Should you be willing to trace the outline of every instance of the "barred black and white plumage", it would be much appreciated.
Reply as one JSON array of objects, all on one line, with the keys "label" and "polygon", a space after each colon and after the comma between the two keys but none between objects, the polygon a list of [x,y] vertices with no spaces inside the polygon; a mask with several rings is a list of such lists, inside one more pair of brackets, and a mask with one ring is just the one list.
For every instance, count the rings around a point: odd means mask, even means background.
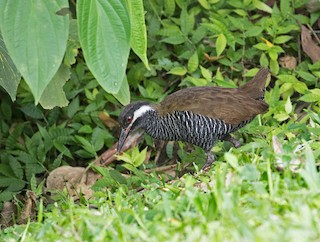
[{"label": "barred black and white plumage", "polygon": [[163,116],[159,116],[156,111],[148,111],[145,115],[145,121],[141,126],[148,134],[154,138],[161,140],[174,141],[182,141],[190,143],[198,146],[202,148],[206,151],[210,150],[216,141],[220,139],[227,134],[234,128],[231,124],[227,124],[221,120],[209,118],[201,115],[195,114],[191,112],[174,112],[170,114]]},{"label": "barred black and white plumage", "polygon": [[249,123],[256,115],[267,112],[268,106],[263,100],[264,88],[269,71],[265,68],[261,68],[254,78],[249,82],[239,88],[205,87],[192,87],[180,90],[168,96],[158,104],[154,104],[143,101],[136,102],[128,105],[124,108],[119,117],[119,123],[122,129],[118,143],[117,151],[120,151],[127,137],[133,130],[142,129],[154,138],[162,140],[184,141],[198,146],[204,149],[207,154],[207,159],[203,168],[209,167],[214,160],[211,150],[216,141],[221,139],[231,141],[236,148],[240,145],[239,141],[228,135]]}]

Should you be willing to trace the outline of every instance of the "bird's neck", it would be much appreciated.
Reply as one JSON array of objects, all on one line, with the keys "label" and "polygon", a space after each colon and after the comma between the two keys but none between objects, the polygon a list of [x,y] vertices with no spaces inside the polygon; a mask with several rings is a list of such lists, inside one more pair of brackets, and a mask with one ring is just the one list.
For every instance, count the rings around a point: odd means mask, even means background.
[{"label": "bird's neck", "polygon": [[164,116],[160,116],[157,110],[154,109],[149,111],[145,113],[142,127],[146,132],[148,134],[154,138],[162,140],[170,140],[173,135],[173,130],[170,126],[168,121],[169,115]]}]

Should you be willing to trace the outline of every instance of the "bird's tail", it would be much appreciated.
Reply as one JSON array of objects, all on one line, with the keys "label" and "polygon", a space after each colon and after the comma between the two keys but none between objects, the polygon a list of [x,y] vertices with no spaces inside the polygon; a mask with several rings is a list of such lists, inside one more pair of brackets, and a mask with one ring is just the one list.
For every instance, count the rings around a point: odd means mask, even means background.
[{"label": "bird's tail", "polygon": [[261,68],[251,81],[250,81],[238,89],[242,92],[246,94],[245,95],[257,100],[262,99],[263,99],[264,95],[266,81],[269,74],[269,70],[266,68]]}]

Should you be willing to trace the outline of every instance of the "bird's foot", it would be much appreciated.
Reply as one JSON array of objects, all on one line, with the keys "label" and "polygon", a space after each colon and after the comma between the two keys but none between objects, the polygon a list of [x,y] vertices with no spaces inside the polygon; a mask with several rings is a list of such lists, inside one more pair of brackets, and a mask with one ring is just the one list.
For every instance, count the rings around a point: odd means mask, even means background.
[{"label": "bird's foot", "polygon": [[233,137],[229,134],[227,135],[224,137],[223,136],[223,140],[228,141],[233,144],[233,145],[235,148],[239,148],[241,145],[240,146],[240,141],[237,139]]},{"label": "bird's foot", "polygon": [[214,161],[214,156],[210,150],[207,154],[206,162],[201,169],[203,171],[207,171],[209,170],[211,166]]}]

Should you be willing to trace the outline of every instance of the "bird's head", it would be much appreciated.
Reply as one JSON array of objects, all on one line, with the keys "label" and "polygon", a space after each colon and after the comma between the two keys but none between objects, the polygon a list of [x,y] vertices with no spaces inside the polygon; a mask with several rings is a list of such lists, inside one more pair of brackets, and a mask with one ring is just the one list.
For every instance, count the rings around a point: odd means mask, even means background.
[{"label": "bird's head", "polygon": [[117,148],[117,152],[120,152],[129,134],[133,131],[138,129],[142,127],[145,115],[148,111],[150,111],[154,110],[150,103],[143,101],[139,101],[130,104],[125,107],[122,111],[118,119],[121,129],[121,131],[119,139]]}]

